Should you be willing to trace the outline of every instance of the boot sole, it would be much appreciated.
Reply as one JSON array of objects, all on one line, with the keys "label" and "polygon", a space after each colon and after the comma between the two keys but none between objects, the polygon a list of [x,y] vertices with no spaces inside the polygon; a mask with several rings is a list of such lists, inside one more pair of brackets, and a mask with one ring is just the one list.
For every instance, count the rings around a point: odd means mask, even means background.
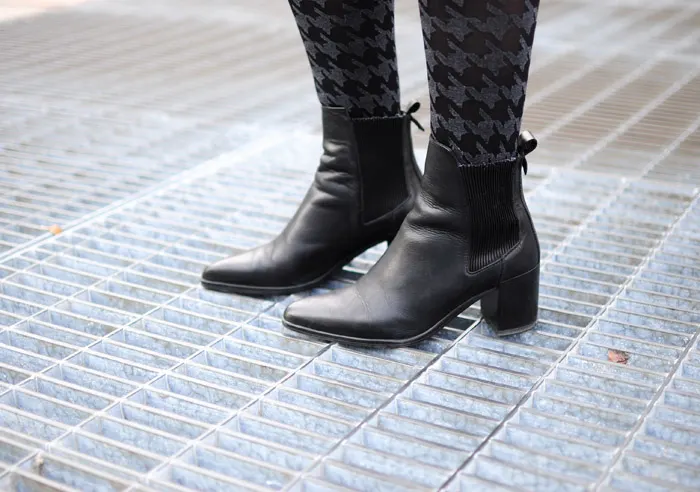
[{"label": "boot sole", "polygon": [[205,289],[213,291],[231,294],[239,294],[255,296],[264,296],[287,295],[296,293],[311,289],[320,285],[337,273],[341,271],[344,266],[366,251],[388,240],[384,239],[358,250],[348,257],[335,264],[331,269],[318,277],[308,282],[291,286],[270,287],[243,285],[220,282],[214,282],[201,279],[200,282]]},{"label": "boot sole", "polygon": [[[289,322],[283,318],[282,322],[284,326],[296,332],[312,336],[318,339],[329,342],[337,342],[344,345],[368,348],[396,348],[410,346],[429,338],[449,323],[465,310],[476,302],[489,295],[498,292],[498,287],[484,292],[464,302],[426,331],[416,336],[404,339],[370,339],[337,335],[319,331]],[[535,326],[537,319],[535,321],[521,326],[505,330],[494,329],[495,333],[498,337],[514,335],[528,331]],[[484,316],[485,321],[493,327],[497,326],[491,318]],[[530,274],[534,269],[524,275]]]},{"label": "boot sole", "polygon": [[[394,340],[388,339],[369,339],[330,334],[326,332],[319,331],[299,325],[294,324],[284,319],[282,320],[283,326],[298,333],[312,336],[317,339],[328,342],[337,342],[343,345],[360,347],[365,348],[397,348],[411,346],[431,337],[434,334],[443,328],[465,310],[480,299],[482,295],[461,305],[427,331],[417,336],[405,339]],[[537,322],[525,326],[503,331],[495,330],[497,336],[502,337],[522,333],[531,329]],[[495,291],[495,289],[482,294],[485,295]],[[488,319],[485,320],[490,323]]]}]

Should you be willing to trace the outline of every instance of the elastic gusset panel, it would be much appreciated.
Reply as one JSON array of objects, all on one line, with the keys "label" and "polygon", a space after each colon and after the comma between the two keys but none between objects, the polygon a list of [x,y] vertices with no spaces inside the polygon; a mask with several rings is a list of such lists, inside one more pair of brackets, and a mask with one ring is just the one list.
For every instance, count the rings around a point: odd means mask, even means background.
[{"label": "elastic gusset panel", "polygon": [[365,223],[382,216],[393,210],[407,198],[408,194],[404,168],[404,138],[409,138],[403,134],[409,131],[403,127],[407,124],[405,115],[388,118],[376,118],[353,120],[354,131],[357,145],[362,185],[362,218]]},{"label": "elastic gusset panel", "polygon": [[465,185],[469,214],[470,247],[469,252],[469,271],[473,272],[485,267],[502,258],[519,241],[519,223],[514,207],[513,184],[513,173],[517,171],[517,162],[513,161],[483,166],[460,166],[460,171]]}]

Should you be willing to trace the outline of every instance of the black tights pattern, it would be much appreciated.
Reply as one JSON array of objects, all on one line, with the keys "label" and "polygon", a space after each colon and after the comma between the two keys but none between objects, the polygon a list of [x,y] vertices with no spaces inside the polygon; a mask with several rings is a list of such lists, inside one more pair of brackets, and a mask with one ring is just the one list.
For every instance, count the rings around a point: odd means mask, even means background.
[{"label": "black tights pattern", "polygon": [[320,103],[325,106],[345,107],[353,117],[394,116],[400,112],[399,87],[394,30],[394,0],[289,0],[298,27],[310,62]]},{"label": "black tights pattern", "polygon": [[[450,147],[461,165],[472,166],[513,160],[515,155],[517,138],[520,128],[539,0],[419,0],[426,54],[431,105],[431,130],[436,140]],[[346,107],[353,117],[392,116],[399,112],[399,89],[394,32],[393,0],[289,0],[307,51],[321,105]]]}]

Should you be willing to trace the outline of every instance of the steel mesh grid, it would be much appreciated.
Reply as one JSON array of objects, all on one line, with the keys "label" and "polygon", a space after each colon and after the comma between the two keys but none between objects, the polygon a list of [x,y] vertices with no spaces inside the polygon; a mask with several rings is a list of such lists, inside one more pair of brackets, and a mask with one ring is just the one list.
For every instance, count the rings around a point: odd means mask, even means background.
[{"label": "steel mesh grid", "polygon": [[126,111],[108,107],[41,107],[44,103],[41,99],[32,98],[21,102],[16,100],[0,101],[0,107],[9,115],[0,126],[0,256],[49,234],[48,229],[53,224],[65,228],[82,221],[89,215],[123,200],[127,200],[175,178],[181,172],[188,170],[225,151],[244,147],[256,130],[250,125],[239,125],[226,129],[207,126],[196,120],[175,117],[152,111]]},{"label": "steel mesh grid", "polygon": [[[107,298],[103,293],[104,291],[93,289],[87,292],[92,296],[88,299],[94,302],[103,302],[107,299],[114,301],[115,299],[119,299],[119,304],[122,309],[118,318],[119,321],[128,322],[130,316],[133,318],[139,314],[143,314],[145,309],[147,309],[142,302],[137,302],[133,300],[127,300],[124,298],[118,298],[114,296]],[[152,315],[161,328],[165,325],[160,320],[167,317],[167,321],[172,322],[175,318],[173,316],[180,308],[187,309],[192,309],[193,300],[189,300],[185,297],[180,299],[176,309],[169,307],[171,304],[166,308],[160,309],[154,308]],[[59,244],[64,243],[72,245],[70,246],[59,246],[70,249],[72,253],[76,253],[76,245],[80,246],[81,242],[86,242],[94,247],[95,245],[94,241],[89,240],[87,237],[83,238],[78,230],[73,234],[57,239],[55,242]],[[312,374],[304,377],[304,380],[318,381],[318,378],[314,378],[313,374],[319,371],[337,371],[339,367],[344,367],[336,360],[331,360],[327,362],[316,362]],[[131,366],[139,370],[126,373],[124,367],[119,368],[120,375],[128,379],[130,376],[138,382],[142,382],[151,375],[157,374],[156,372],[147,370],[142,366],[138,368]],[[277,378],[284,378],[286,373],[283,368],[279,366],[277,367],[264,366],[266,371],[260,372],[261,376],[259,377],[272,378],[273,382]],[[98,341],[91,345],[91,352],[96,348],[98,353],[102,353],[107,350],[111,350],[113,355],[114,347],[117,346],[112,341],[116,335],[111,335],[106,338],[109,339],[109,344],[104,343],[104,341]],[[200,361],[206,359],[205,364],[210,364],[215,365],[218,363],[232,364],[234,362],[230,358],[223,354],[223,352],[210,357],[203,357],[199,354]],[[212,318],[211,321],[207,322],[207,329],[210,331],[214,331],[217,335],[221,333],[225,333],[232,330],[226,327],[227,323],[220,321],[216,324],[214,324],[215,319]],[[66,301],[60,301],[54,298],[55,309],[51,309],[52,313],[48,316],[53,316],[52,320],[56,321],[60,315],[62,307],[66,305]],[[155,356],[155,354],[150,354],[154,356],[149,358],[145,363],[148,364],[155,364],[155,369],[162,369],[168,363],[162,362],[164,357]],[[299,365],[300,361],[298,357],[297,360],[288,360],[292,356],[288,354],[283,358],[277,353],[277,358],[285,362],[279,362],[283,366],[287,366],[291,364],[292,366]],[[197,311],[201,312],[203,307],[208,306],[208,309],[203,310],[208,312],[214,309],[219,313],[226,312],[226,308],[218,307],[213,304],[200,303]],[[291,388],[289,389],[278,389],[276,395],[277,399],[282,399],[282,394],[286,395],[287,399],[291,393],[291,395],[298,394]],[[269,328],[271,326],[275,330],[279,330],[279,321],[272,321],[271,325],[269,319],[255,322]],[[99,315],[95,314],[94,316],[104,320],[108,320],[113,321],[117,315],[112,310],[109,315],[102,313]],[[259,347],[256,353],[257,357],[271,357],[270,350]],[[20,345],[20,342],[14,334],[14,330],[10,330],[13,332],[13,340],[8,339],[8,345],[12,346],[14,341],[14,346],[20,346],[26,350],[27,345]],[[108,260],[105,256],[101,257],[103,263],[107,266],[114,265],[116,260],[115,255],[111,255]],[[82,308],[77,307],[79,303],[75,302],[70,305],[70,312],[74,313],[78,311],[84,311],[85,307],[85,303],[81,303]],[[391,385],[390,388],[395,388],[395,385],[401,381],[395,377],[385,377],[385,383]],[[257,369],[259,373],[261,366],[248,363],[244,370],[247,373],[253,373],[253,369]],[[61,347],[56,343],[45,340],[45,342],[49,343],[54,355],[59,353]],[[80,363],[89,363],[94,362],[92,354],[88,357],[79,355],[78,357],[82,357]],[[226,350],[234,350],[238,351],[241,350],[241,343],[230,344]],[[133,343],[138,343],[135,335],[132,335],[131,339],[127,340],[124,335],[119,335],[122,341]],[[37,364],[42,364],[34,357],[31,362],[27,359],[25,359],[24,363],[29,364],[33,367],[38,367]],[[130,350],[128,352],[124,348],[120,354],[124,357],[135,357],[134,352]],[[125,224],[125,220],[123,216],[116,214],[117,215],[115,224]],[[218,414],[211,417],[214,419],[219,419],[228,413],[219,409]],[[169,332],[172,336],[176,336],[179,338],[183,336],[180,332],[179,328],[177,333],[171,328]],[[17,393],[25,394],[24,390],[14,391],[14,398],[13,402],[17,407]],[[73,294],[72,298],[76,298],[80,299],[85,298],[84,291],[77,294]],[[310,443],[317,447],[318,443],[324,441],[320,436]],[[230,396],[223,404],[226,408],[230,408],[232,404]],[[264,303],[264,306],[247,306],[250,309],[269,307],[271,303]],[[172,227],[172,225],[166,221],[161,227],[165,227],[169,231]],[[161,210],[163,206],[159,204],[154,210],[158,212],[158,215],[162,215]],[[202,297],[211,296],[209,293],[203,292],[194,297]],[[381,384],[383,380],[380,378],[375,378],[372,384]],[[284,223],[279,220],[279,217],[275,217],[277,227],[280,227]],[[172,381],[165,381],[167,382],[162,384],[169,384],[166,389],[170,389],[172,392]],[[230,319],[233,312],[244,312],[242,311],[231,311],[229,310],[226,317]],[[230,304],[230,298],[223,296],[218,297],[222,297],[226,304]],[[180,274],[188,274],[184,272],[178,272],[177,279],[181,281],[182,277]],[[69,357],[68,352],[60,352],[61,357]],[[9,263],[14,266],[20,266],[17,261],[10,261]],[[264,390],[264,386],[260,387],[261,381],[257,381],[259,391]],[[50,257],[44,260],[44,263],[52,263],[52,258]],[[144,321],[141,325],[142,328],[151,327],[150,322],[147,326]],[[204,368],[204,374],[211,374],[212,370]],[[177,377],[171,377],[172,380],[183,381],[184,379]],[[163,250],[172,250],[174,246],[163,247]],[[248,331],[253,334],[259,333],[259,331],[250,329]],[[271,406],[265,402],[265,409],[259,409],[261,412]],[[139,240],[139,246],[144,247],[144,240]],[[222,188],[219,190],[223,193],[229,194],[229,192]],[[109,245],[106,249],[113,253],[115,252]],[[270,340],[267,339],[268,345],[274,338],[267,335]],[[143,294],[144,290],[141,288],[140,292],[142,300],[144,298]],[[143,211],[144,209],[144,205],[140,205],[138,210]],[[139,362],[144,362],[143,356],[139,356]],[[409,367],[405,364],[400,364],[396,367]],[[9,277],[7,282],[12,282],[14,277]],[[223,374],[219,374],[217,381],[221,380]],[[337,360],[338,353],[342,354],[342,352],[336,352],[334,356]],[[82,250],[75,256],[83,256]],[[132,252],[129,257],[138,258]],[[104,323],[99,327],[100,331],[104,329]],[[248,305],[252,303],[248,300],[243,300]],[[425,344],[430,347],[436,344],[433,342],[430,344]],[[42,273],[48,274],[49,270],[43,270]],[[210,189],[206,194],[207,196],[211,196]],[[212,234],[208,232],[206,236],[210,238]],[[37,313],[37,317],[41,317],[43,313]],[[189,269],[189,263],[187,266],[183,266],[182,268]],[[28,271],[32,271],[31,266],[25,270]],[[358,374],[367,374],[359,370]],[[230,386],[232,383],[228,381],[226,386]],[[126,255],[125,250],[122,250],[122,255]],[[222,401],[216,400],[220,405],[222,405]],[[91,260],[96,260],[96,257],[92,256]],[[118,370],[112,366],[110,370]],[[339,403],[338,408],[343,407],[343,405]],[[178,190],[178,196],[181,196],[180,190]],[[143,213],[138,216],[143,219]],[[45,302],[52,302],[48,299],[45,299]],[[200,339],[204,334],[198,334]],[[169,341],[170,346],[175,342]],[[74,417],[69,416],[65,418],[71,419]],[[238,333],[245,333],[241,329]],[[189,366],[183,365],[185,368],[189,369]],[[65,323],[64,318],[61,318],[62,322]],[[157,346],[162,349],[162,344]],[[229,374],[226,379],[231,379]],[[270,182],[266,177],[266,183]],[[221,391],[219,390],[217,394],[220,395]],[[17,290],[15,289],[15,295],[17,295]],[[196,316],[190,316],[190,319],[194,317],[196,318]],[[201,373],[202,369],[200,366],[199,370]],[[291,384],[302,384],[295,382]],[[113,224],[110,221],[107,225]],[[249,319],[255,316],[248,316]],[[133,286],[131,289],[139,287]],[[241,321],[245,320],[245,315]],[[55,410],[55,406],[50,407]],[[73,423],[73,419],[68,422]],[[149,340],[153,341],[152,336]],[[310,344],[306,344],[312,346],[315,344]],[[396,374],[393,376],[397,376],[401,374]],[[206,383],[200,385],[206,386]],[[250,386],[251,386],[251,383],[246,383]],[[209,378],[214,376],[208,375]],[[81,241],[81,239],[85,239],[85,241]],[[123,310],[127,308],[127,312]],[[25,340],[24,336],[21,340]],[[144,340],[142,336],[140,340]],[[211,394],[208,398],[212,398]],[[367,398],[366,394],[363,398]],[[187,225],[192,225],[192,222]],[[217,374],[214,369],[214,374]],[[211,228],[210,224],[207,225]],[[183,316],[185,315],[180,311]],[[112,348],[108,349],[107,346]],[[246,419],[250,420],[247,416]],[[199,240],[201,244],[201,239],[199,239]],[[244,244],[248,246],[248,243]],[[209,338],[215,338],[214,336]],[[404,374],[405,377],[408,374]],[[133,397],[129,398],[133,400]],[[275,408],[273,404],[272,408]],[[240,212],[236,209],[239,214]],[[181,343],[179,346],[182,347]],[[258,190],[259,192],[263,190]],[[16,307],[16,305],[12,307]],[[279,315],[278,311],[277,315]]]},{"label": "steel mesh grid", "polygon": [[[3,262],[0,309],[9,316],[23,312],[27,319],[9,319],[2,334],[4,390],[0,400],[7,443],[18,438],[15,429],[47,445],[38,465],[34,455],[14,464],[9,480],[33,480],[50,468],[53,478],[79,473],[83,480],[104,480],[89,473],[92,458],[101,458],[109,479],[142,480],[159,491],[169,483],[197,487],[281,486],[331,483],[363,488],[417,484],[438,488],[516,408],[519,415],[534,411],[517,403],[553,369],[572,364],[602,364],[592,348],[633,340],[608,328],[635,315],[636,298],[627,299],[624,288],[660,244],[668,257],[674,249],[666,231],[687,210],[698,191],[569,172],[536,173],[527,180],[529,200],[548,256],[543,271],[541,320],[533,332],[501,341],[494,339],[472,309],[438,337],[416,348],[393,351],[358,351],[312,342],[283,330],[278,319],[284,306],[295,297],[265,301],[212,294],[195,287],[199,270],[208,262],[271,238],[282,226],[302,194],[309,172],[287,167],[291,144],[285,142],[236,164],[144,198]],[[355,261],[330,289],[364,271],[381,252],[373,251]],[[296,138],[293,148],[299,157],[314,155],[315,137]],[[578,399],[557,394],[536,400],[586,409]],[[603,321],[610,322],[604,339],[585,343]],[[643,219],[634,220],[643,202],[650,202]],[[601,316],[613,301],[619,314]],[[673,356],[671,346],[659,361]],[[482,450],[470,463],[481,463]],[[405,470],[420,476],[399,476]]]},{"label": "steel mesh grid", "polygon": [[[234,149],[251,135],[244,129],[229,126],[242,116],[248,121],[309,123],[315,121],[313,92],[298,36],[286,10],[277,9],[268,1],[252,9],[212,2],[202,5],[185,2],[176,10],[168,3],[154,3],[147,9],[139,2],[99,2],[10,23],[0,34],[7,56],[0,60],[0,103],[6,116],[2,121],[3,209],[0,219],[0,255],[46,234],[51,224],[65,225],[161,181],[175,169],[187,169],[224,151]],[[662,115],[684,107],[688,115],[697,115],[696,59],[675,62],[672,56],[696,44],[698,8],[676,2],[664,2],[650,9],[629,2],[603,7],[579,2],[559,2],[543,10],[531,83],[526,124],[549,139],[546,163],[609,172],[622,172],[680,181],[696,177],[695,168],[674,157],[656,153],[633,135],[642,131],[643,141],[655,134],[669,141],[685,135],[685,146],[693,146],[694,133],[686,130],[698,124],[679,119],[670,126]],[[422,99],[426,91],[416,9],[402,4],[398,11],[402,79],[405,96]],[[641,46],[652,55],[647,61],[629,53]],[[670,72],[688,84],[668,84]],[[27,175],[43,176],[42,183],[28,183]],[[629,94],[634,95],[623,109],[618,105]],[[613,116],[620,125],[615,131],[608,120]],[[277,66],[276,70],[260,70],[262,64]],[[651,98],[648,109],[635,107]],[[660,112],[664,127],[657,125],[656,112]],[[274,91],[259,91],[258,87],[280,87]],[[256,96],[240,98],[241,92]]]},{"label": "steel mesh grid", "polygon": [[[639,9],[635,2],[621,2],[606,12],[582,2],[559,2],[540,33],[574,43],[557,24],[579,18],[579,27],[592,26],[614,13],[602,32],[627,38],[626,50],[635,45],[633,31],[654,28],[648,39],[661,41],[666,52],[635,73],[635,58],[613,49],[600,78],[580,83],[574,94],[615,74],[615,91],[598,91],[563,112],[573,121],[624,89],[631,93],[657,86],[653,103],[636,109],[631,101],[618,122],[580,151],[591,158],[575,160],[573,133],[560,141],[561,148],[540,158],[542,163],[590,168],[592,163],[610,162],[606,177],[568,171],[548,171],[527,178],[528,193],[548,260],[543,270],[542,320],[533,333],[504,341],[493,338],[472,308],[434,341],[415,350],[361,353],[296,338],[279,327],[280,310],[292,299],[274,299],[268,303],[212,295],[194,287],[198,272],[207,262],[266,240],[282,227],[304,189],[309,172],[286,167],[289,160],[312,162],[314,140],[246,158],[236,157],[235,167],[223,171],[215,190],[191,180],[112,212],[51,241],[42,242],[0,263],[0,350],[0,423],[0,484],[13,490],[56,488],[159,490],[226,487],[242,490],[283,485],[301,490],[460,488],[577,489],[587,486],[625,489],[693,487],[698,483],[692,460],[697,450],[696,408],[698,372],[696,330],[698,233],[696,189],[621,179],[633,154],[616,149],[613,141],[658,109],[661,116],[674,112],[679,103],[665,104],[675,95],[692,110],[696,61],[675,56],[693,49],[695,4],[669,1],[656,9]],[[596,70],[591,53],[575,46],[547,47],[534,72],[531,109]],[[691,169],[698,123],[686,119],[666,132],[662,153],[639,151],[645,164],[631,168],[636,174],[694,183],[675,170]],[[59,103],[55,98],[76,92],[33,86],[64,117],[92,107],[96,113],[124,107],[125,98],[101,100],[93,95]],[[354,261],[329,288],[337,287],[366,270],[382,251],[376,250]],[[38,100],[11,85],[19,117]],[[630,358],[625,367],[605,362],[607,347],[621,347]],[[180,106],[200,119],[211,108],[198,101]],[[685,83],[659,86],[665,69]],[[575,56],[583,61],[583,72],[566,79]],[[299,112],[291,105],[275,108],[284,119]],[[657,479],[662,472],[677,478],[678,484]],[[266,170],[257,167],[268,158],[275,163]],[[253,188],[240,186],[241,178],[252,180]]]}]

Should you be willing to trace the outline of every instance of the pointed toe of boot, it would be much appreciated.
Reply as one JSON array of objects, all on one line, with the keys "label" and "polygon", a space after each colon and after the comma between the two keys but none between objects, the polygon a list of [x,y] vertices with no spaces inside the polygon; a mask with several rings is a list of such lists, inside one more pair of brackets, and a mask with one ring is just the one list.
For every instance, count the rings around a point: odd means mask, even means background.
[{"label": "pointed toe of boot", "polygon": [[295,331],[323,338],[323,335],[328,333],[328,319],[316,305],[320,296],[312,298],[304,298],[289,305],[285,310],[283,316],[283,325]]},{"label": "pointed toe of boot", "polygon": [[[339,334],[347,334],[349,330],[344,326],[349,320],[346,311],[347,306],[343,306],[343,300],[336,292],[302,299],[293,303],[286,308],[283,317],[283,324],[292,330],[327,340],[337,340]],[[357,317],[357,311],[353,314]]]},{"label": "pointed toe of boot", "polygon": [[317,275],[314,271],[305,270],[300,262],[286,254],[278,254],[282,250],[273,242],[246,252],[221,260],[210,265],[202,272],[201,283],[204,288],[220,292],[259,296],[286,295],[304,290],[317,283],[316,279],[310,279],[310,275]]},{"label": "pointed toe of boot", "polygon": [[355,345],[368,345],[385,342],[395,337],[396,325],[379,313],[371,313],[368,307],[371,303],[367,301],[353,285],[330,293],[303,299],[295,302],[288,306],[283,316],[283,324],[289,329],[324,340]]},{"label": "pointed toe of boot", "polygon": [[201,276],[201,283],[206,289],[230,293],[248,293],[252,294],[265,293],[257,291],[266,286],[261,281],[261,276],[255,267],[255,263],[249,253],[243,253],[214,263],[205,268]]},{"label": "pointed toe of boot", "polygon": [[228,262],[228,258],[224,260],[221,260],[207,266],[203,271],[201,275],[201,281],[204,286],[208,288],[210,284],[216,285],[222,283],[226,283],[228,270],[226,266]]}]

